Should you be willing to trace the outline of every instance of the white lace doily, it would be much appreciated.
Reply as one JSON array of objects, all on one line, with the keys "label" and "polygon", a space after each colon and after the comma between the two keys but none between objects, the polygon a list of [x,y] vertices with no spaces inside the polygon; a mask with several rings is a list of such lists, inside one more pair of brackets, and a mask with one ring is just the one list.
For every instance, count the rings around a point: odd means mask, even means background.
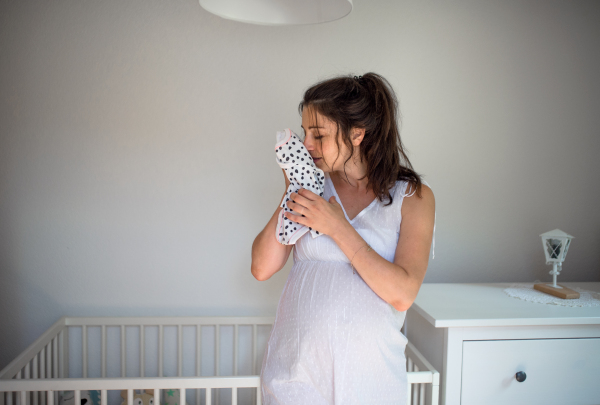
[{"label": "white lace doily", "polygon": [[573,307],[595,307],[600,306],[600,293],[581,289],[577,287],[568,287],[580,293],[580,298],[576,299],[562,299],[542,292],[534,289],[533,284],[542,282],[537,280],[533,283],[515,283],[503,290],[506,294],[512,297],[532,302],[546,304]]}]

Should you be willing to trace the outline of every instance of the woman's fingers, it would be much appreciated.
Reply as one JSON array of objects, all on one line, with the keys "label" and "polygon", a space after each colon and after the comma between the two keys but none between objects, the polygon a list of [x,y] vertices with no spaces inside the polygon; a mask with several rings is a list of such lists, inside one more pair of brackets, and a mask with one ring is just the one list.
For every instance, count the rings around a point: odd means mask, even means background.
[{"label": "woman's fingers", "polygon": [[[293,211],[304,217],[308,214],[310,210],[314,209],[318,210],[316,206],[317,201],[310,199],[311,196],[320,197],[306,189],[301,189],[296,193],[290,193],[290,200],[286,202],[286,205]],[[294,218],[298,216],[288,212],[284,215],[289,218],[295,220]]]},{"label": "woman's fingers", "polygon": [[312,202],[316,200],[317,199],[312,197],[318,197],[317,195],[305,189],[301,189],[296,193],[291,193],[290,195],[290,199],[297,203],[298,203],[304,206],[307,206]]},{"label": "woman's fingers", "polygon": [[306,225],[305,221],[307,219],[304,214],[300,214],[300,212],[295,210],[299,208],[301,212],[303,208],[300,208],[296,207],[296,209],[289,207],[295,212],[297,212],[297,214],[291,213],[293,212],[284,212],[284,216],[289,219],[295,222],[302,224],[302,225]]},{"label": "woman's fingers", "polygon": [[309,226],[307,222],[305,217],[298,215],[294,215],[288,212],[285,214],[286,218],[301,225],[305,226]]},{"label": "woman's fingers", "polygon": [[290,200],[291,201],[287,201],[287,206],[294,211],[301,213],[303,208],[305,208],[305,206]]},{"label": "woman's fingers", "polygon": [[307,198],[311,200],[317,199],[320,196],[307,189],[300,189],[299,192],[302,192],[302,195]]},{"label": "woman's fingers", "polygon": [[312,201],[317,200],[320,196],[307,189],[304,189],[302,188],[298,190],[298,195],[310,201]]},{"label": "woman's fingers", "polygon": [[290,201],[287,202],[292,202],[305,207],[310,207],[308,206],[314,205],[315,201],[309,199],[299,194],[295,193],[291,193],[290,196]]}]

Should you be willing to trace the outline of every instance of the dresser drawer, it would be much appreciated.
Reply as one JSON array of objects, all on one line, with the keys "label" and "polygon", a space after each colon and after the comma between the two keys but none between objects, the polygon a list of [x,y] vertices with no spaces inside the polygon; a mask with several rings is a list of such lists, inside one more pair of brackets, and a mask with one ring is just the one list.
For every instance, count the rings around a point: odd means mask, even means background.
[{"label": "dresser drawer", "polygon": [[[600,338],[576,338],[571,339],[539,339],[505,340],[463,341],[461,405],[528,404],[561,405],[600,404]],[[519,383],[515,376],[518,371],[525,372],[525,380]]]}]

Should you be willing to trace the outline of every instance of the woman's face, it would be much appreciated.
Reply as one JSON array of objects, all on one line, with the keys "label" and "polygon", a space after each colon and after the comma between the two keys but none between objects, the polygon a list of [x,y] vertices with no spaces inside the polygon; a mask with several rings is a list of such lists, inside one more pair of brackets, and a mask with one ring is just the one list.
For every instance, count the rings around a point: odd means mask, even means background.
[{"label": "woman's face", "polygon": [[[336,144],[336,137],[341,138],[339,132],[336,134],[336,124],[332,121],[316,112],[309,107],[304,107],[302,113],[302,127],[305,134],[304,145],[312,157],[317,167],[325,172],[342,171],[345,159],[346,153],[341,153],[338,157],[338,148]],[[346,152],[347,148],[340,138],[338,140],[342,152]]]}]

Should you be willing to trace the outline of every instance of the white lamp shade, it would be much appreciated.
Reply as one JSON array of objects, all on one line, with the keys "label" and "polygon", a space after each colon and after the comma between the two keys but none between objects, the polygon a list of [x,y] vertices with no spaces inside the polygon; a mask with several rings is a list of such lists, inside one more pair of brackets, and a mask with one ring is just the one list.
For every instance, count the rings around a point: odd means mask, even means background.
[{"label": "white lamp shade", "polygon": [[352,0],[199,0],[200,5],[206,10],[223,18],[241,22],[263,25],[289,25],[322,23],[336,20],[344,17],[350,13],[353,7]]},{"label": "white lamp shade", "polygon": [[567,252],[571,241],[574,237],[556,228],[555,230],[541,234],[542,242],[547,264],[556,263],[562,263],[566,257]]}]

